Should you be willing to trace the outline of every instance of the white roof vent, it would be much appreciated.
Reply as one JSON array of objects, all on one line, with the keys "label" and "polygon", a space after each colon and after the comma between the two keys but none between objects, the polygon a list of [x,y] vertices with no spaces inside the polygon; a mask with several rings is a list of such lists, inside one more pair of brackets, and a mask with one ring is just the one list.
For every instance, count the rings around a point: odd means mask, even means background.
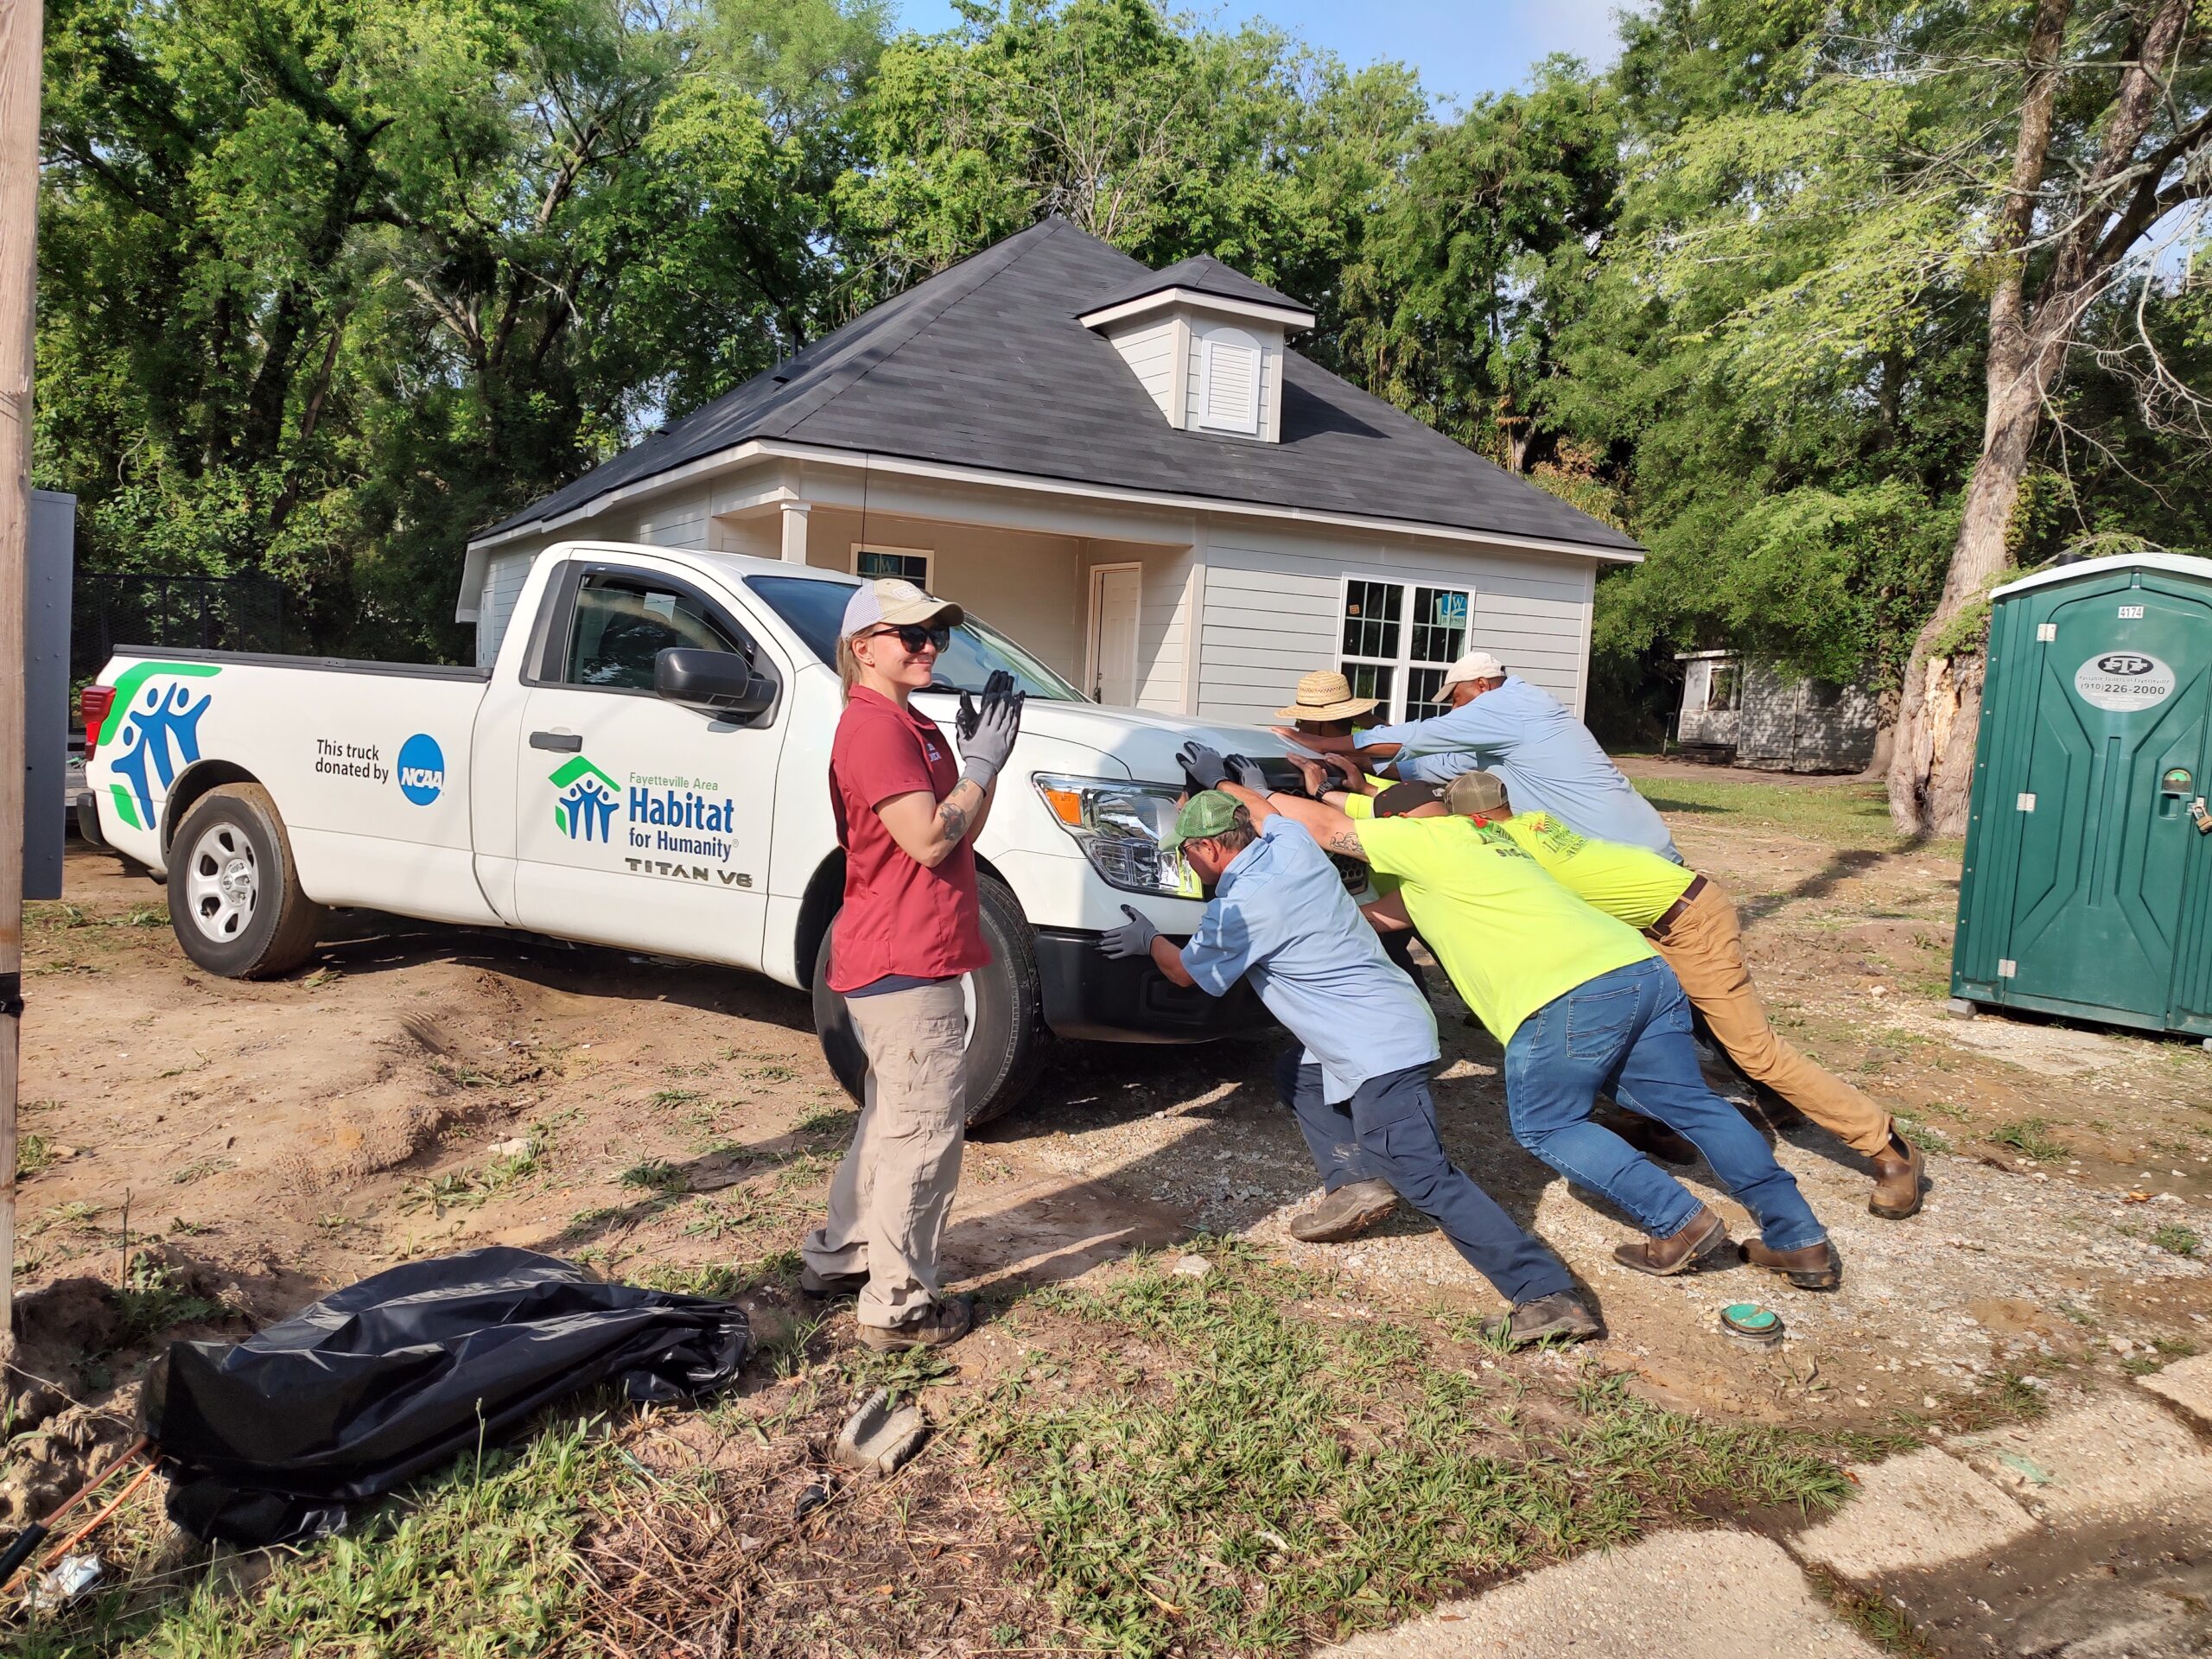
[{"label": "white roof vent", "polygon": [[1238,329],[1221,327],[1206,334],[1200,340],[1200,387],[1198,403],[1198,424],[1203,428],[1256,435],[1261,430],[1261,389],[1264,359],[1261,344]]},{"label": "white roof vent", "polygon": [[1203,256],[1142,276],[1094,302],[1078,319],[1111,343],[1172,426],[1186,431],[1278,442],[1287,336],[1315,325],[1310,308]]}]

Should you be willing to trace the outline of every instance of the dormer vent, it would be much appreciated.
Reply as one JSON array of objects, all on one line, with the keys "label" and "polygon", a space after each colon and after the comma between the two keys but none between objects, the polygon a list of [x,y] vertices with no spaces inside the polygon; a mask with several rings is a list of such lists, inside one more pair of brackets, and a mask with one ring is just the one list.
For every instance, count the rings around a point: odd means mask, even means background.
[{"label": "dormer vent", "polygon": [[1077,320],[1111,343],[1172,426],[1179,429],[1266,442],[1279,441],[1282,370],[1287,334],[1311,328],[1316,320],[1308,308],[1210,258],[1201,257],[1146,276],[1094,302]]}]

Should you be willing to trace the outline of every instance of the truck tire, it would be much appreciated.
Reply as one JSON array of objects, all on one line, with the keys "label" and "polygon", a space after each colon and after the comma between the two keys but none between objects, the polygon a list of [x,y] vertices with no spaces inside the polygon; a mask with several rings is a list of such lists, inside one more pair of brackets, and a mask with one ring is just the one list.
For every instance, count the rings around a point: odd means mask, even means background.
[{"label": "truck tire", "polygon": [[[1043,1023],[1039,976],[1029,925],[1013,894],[1003,884],[985,874],[979,879],[981,926],[992,961],[972,975],[973,1013],[964,1068],[969,1128],[979,1127],[1006,1113],[1023,1098],[1036,1079],[1051,1036]],[[825,1058],[840,1084],[855,1100],[861,1099],[867,1063],[842,995],[828,987],[832,925],[823,936],[814,966],[812,998],[816,1027]]]},{"label": "truck tire", "polygon": [[326,908],[306,898],[298,883],[296,864],[281,817],[266,790],[254,784],[232,784],[213,789],[194,803],[172,841],[167,890],[174,929],[187,956],[205,969],[229,978],[257,978],[283,974],[304,961],[315,944]]}]

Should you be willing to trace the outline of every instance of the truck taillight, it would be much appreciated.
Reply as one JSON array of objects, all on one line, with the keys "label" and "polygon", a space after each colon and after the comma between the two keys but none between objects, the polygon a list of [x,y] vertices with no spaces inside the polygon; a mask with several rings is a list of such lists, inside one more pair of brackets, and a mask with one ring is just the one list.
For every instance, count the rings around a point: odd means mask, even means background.
[{"label": "truck taillight", "polygon": [[89,762],[96,752],[99,734],[111,708],[115,694],[114,688],[103,685],[92,685],[84,688],[79,696],[80,714],[84,722],[86,741],[85,759]]}]

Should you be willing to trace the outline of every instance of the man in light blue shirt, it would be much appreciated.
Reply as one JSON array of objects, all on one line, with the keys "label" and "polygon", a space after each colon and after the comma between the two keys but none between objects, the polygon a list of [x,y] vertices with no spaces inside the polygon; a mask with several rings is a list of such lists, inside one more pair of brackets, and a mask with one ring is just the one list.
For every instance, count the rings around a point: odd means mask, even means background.
[{"label": "man in light blue shirt", "polygon": [[1179,757],[1201,791],[1188,798],[1167,841],[1214,891],[1195,936],[1179,950],[1132,906],[1122,906],[1128,925],[1104,935],[1101,948],[1111,957],[1147,956],[1167,979],[1218,997],[1247,976],[1268,1008],[1304,1046],[1277,1065],[1278,1090],[1296,1116],[1325,1184],[1324,1204],[1291,1229],[1307,1240],[1346,1238],[1389,1212],[1401,1194],[1434,1222],[1452,1243],[1514,1306],[1498,1329],[1516,1344],[1594,1336],[1599,1329],[1556,1256],[1511,1220],[1442,1150],[1428,1077],[1440,1053],[1433,1010],[1385,950],[1329,857],[1300,824],[1265,804],[1265,779],[1246,760],[1259,804],[1244,806],[1214,786],[1230,776],[1230,761],[1193,744]]},{"label": "man in light blue shirt", "polygon": [[1468,770],[1487,770],[1501,778],[1518,810],[1525,800],[1589,838],[1642,846],[1681,863],[1663,819],[1620,772],[1582,723],[1548,694],[1518,677],[1507,675],[1497,658],[1486,652],[1470,652],[1447,668],[1442,690],[1453,706],[1441,716],[1363,729],[1351,739],[1278,732],[1287,741],[1310,749],[1355,753],[1370,768],[1389,760],[1402,779],[1443,784]]}]

